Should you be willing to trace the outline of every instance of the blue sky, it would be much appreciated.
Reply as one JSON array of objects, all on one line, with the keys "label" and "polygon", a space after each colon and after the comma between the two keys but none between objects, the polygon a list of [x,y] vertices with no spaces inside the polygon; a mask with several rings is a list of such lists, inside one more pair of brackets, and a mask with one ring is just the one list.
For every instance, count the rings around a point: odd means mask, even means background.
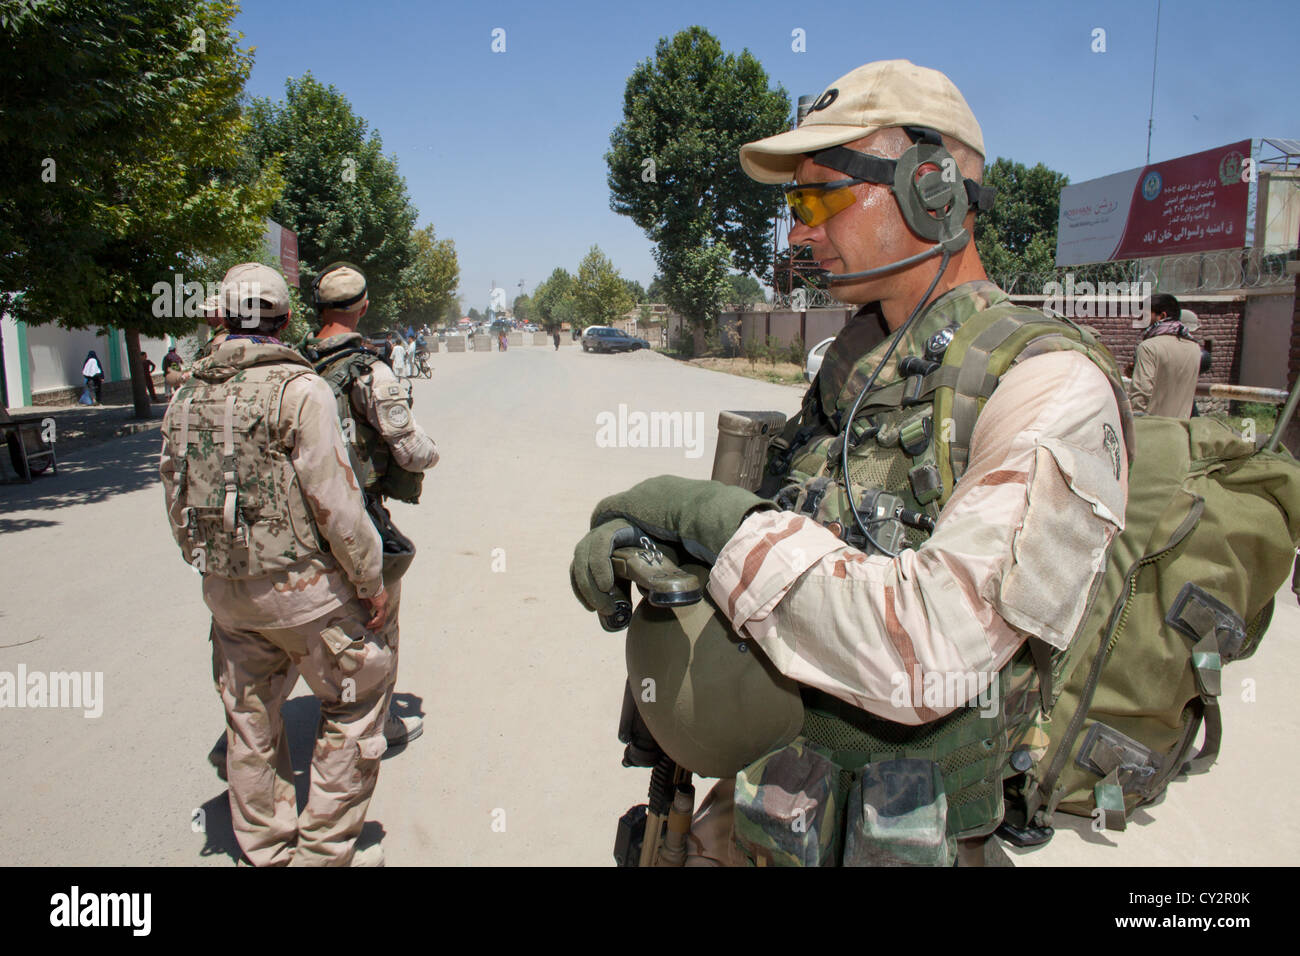
[{"label": "blue sky", "polygon": [[[248,88],[251,95],[282,98],[285,78],[308,72],[339,89],[382,138],[385,153],[396,157],[423,224],[457,243],[465,308],[484,308],[493,279],[514,297],[521,278],[528,293],[558,265],[573,271],[592,244],[599,244],[623,274],[647,285],[655,270],[650,243],[633,223],[610,211],[604,159],[610,133],[621,120],[625,79],[636,63],[652,55],[658,38],[698,23],[714,34],[728,52],[748,48],[792,97],[818,93],[842,74],[870,60],[902,57],[946,72],[962,91],[980,122],[990,160],[1000,156],[1031,164],[1041,161],[1078,182],[1144,164],[1157,0],[905,2],[689,2],[646,0],[618,3],[385,2],[246,0],[235,24],[257,55]],[[1151,160],[1159,161],[1254,136],[1300,138],[1300,103],[1294,95],[1295,54],[1300,35],[1300,3],[1164,0],[1161,17]],[[1094,28],[1106,30],[1106,53],[1091,52]],[[806,52],[793,52],[791,34],[796,27],[806,32]],[[492,30],[505,30],[505,53],[492,53]]]}]

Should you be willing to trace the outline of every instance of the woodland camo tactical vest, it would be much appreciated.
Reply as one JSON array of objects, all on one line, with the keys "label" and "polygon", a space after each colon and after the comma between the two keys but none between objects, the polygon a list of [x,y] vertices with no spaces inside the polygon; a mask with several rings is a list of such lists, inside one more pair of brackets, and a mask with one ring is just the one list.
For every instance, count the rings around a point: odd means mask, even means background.
[{"label": "woodland camo tactical vest", "polygon": [[[875,540],[891,551],[920,547],[966,467],[975,419],[1002,376],[1017,360],[1064,348],[1082,352],[1105,373],[1118,397],[1127,444],[1132,422],[1114,359],[1090,332],[1036,310],[1016,306],[991,282],[965,284],[937,300],[908,332],[882,370],[850,427],[849,484],[861,515],[895,513],[898,503],[918,517],[910,527],[895,518],[870,523]],[[938,764],[946,796],[948,833],[961,839],[990,833],[1003,820],[1003,777],[1026,768],[1046,751],[1047,738],[1039,726],[1043,690],[1039,679],[1061,655],[1033,637],[999,674],[997,714],[983,717],[980,706],[964,706],[935,721],[917,727],[890,722],[809,687],[804,690],[806,718],[802,736],[828,753],[840,770],[840,797],[858,783],[856,769],[880,761],[917,758]],[[891,337],[860,358],[835,395],[819,373],[801,411],[774,445],[767,490],[779,486],[778,503],[816,519],[854,547],[878,554],[856,527],[841,474],[842,420],[888,346]],[[911,375],[900,374],[899,367],[909,355],[929,362]]]},{"label": "woodland camo tactical vest", "polygon": [[203,573],[231,579],[257,578],[320,556],[326,551],[278,428],[285,387],[293,380],[313,373],[301,356],[283,345],[234,337],[194,364],[192,377],[175,393],[162,424],[176,464],[176,483],[169,509],[172,522],[181,532],[183,557]]},{"label": "woodland camo tactical vest", "polygon": [[354,384],[358,381],[370,381],[372,365],[383,361],[382,357],[364,347],[360,334],[338,336],[342,341],[321,349],[320,340],[310,338],[303,346],[303,351],[315,369],[330,385],[336,397],[341,422],[352,422],[349,447],[353,468],[365,492],[417,504],[422,490],[423,473],[409,471],[397,463],[381,433],[371,425],[364,411],[356,408],[351,398]]}]

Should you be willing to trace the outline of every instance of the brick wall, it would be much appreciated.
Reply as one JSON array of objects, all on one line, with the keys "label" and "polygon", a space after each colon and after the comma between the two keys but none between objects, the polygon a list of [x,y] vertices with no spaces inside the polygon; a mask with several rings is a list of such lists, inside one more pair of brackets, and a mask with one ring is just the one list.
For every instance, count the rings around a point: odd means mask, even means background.
[{"label": "brick wall", "polygon": [[[1196,299],[1179,297],[1181,306],[1196,313],[1199,319],[1199,327],[1191,336],[1202,347],[1208,339],[1214,342],[1211,369],[1199,381],[1213,383],[1236,383],[1238,376],[1241,329],[1245,299]],[[1132,317],[1082,317],[1075,320],[1096,330],[1115,357],[1123,374],[1128,375],[1133,362],[1135,350],[1144,330],[1132,328]],[[1037,307],[1043,301],[1043,296],[1013,296],[1014,301]]]}]

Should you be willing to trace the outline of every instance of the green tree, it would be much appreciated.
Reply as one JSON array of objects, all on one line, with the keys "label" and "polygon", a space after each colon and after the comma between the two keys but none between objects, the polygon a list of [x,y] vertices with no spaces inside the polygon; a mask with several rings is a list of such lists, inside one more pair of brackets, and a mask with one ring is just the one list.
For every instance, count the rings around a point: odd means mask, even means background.
[{"label": "green tree", "polygon": [[297,80],[287,79],[285,101],[276,103],[264,98],[254,99],[249,111],[253,125],[252,150],[260,163],[281,156],[285,186],[283,195],[273,208],[272,217],[298,234],[298,254],[305,284],[332,261],[344,260],[356,263],[365,272],[371,304],[367,324],[372,329],[394,324],[402,307],[401,290],[404,271],[415,261],[414,228],[418,213],[408,197],[404,179],[398,173],[396,159],[384,156],[380,137],[333,86],[324,86],[309,73]]},{"label": "green tree", "polygon": [[623,281],[628,290],[629,294],[633,297],[633,302],[637,304],[647,302],[646,291],[640,283],[631,279],[624,278]]},{"label": "green tree", "polygon": [[608,258],[597,246],[593,246],[579,265],[578,274],[573,284],[574,312],[583,325],[609,325],[615,319],[632,309],[636,303],[626,284]]},{"label": "green tree", "polygon": [[[665,272],[675,276],[666,297],[669,306],[687,318],[703,315],[715,317],[730,291],[729,276],[730,252],[723,244],[684,249],[662,263]],[[704,351],[707,338],[707,322],[692,320],[693,348],[696,355]]]},{"label": "green tree", "polygon": [[558,330],[564,322],[575,322],[573,289],[574,279],[564,268],[556,268],[548,278],[535,289],[533,299],[536,310],[541,319],[544,328],[550,331]]},{"label": "green tree", "polygon": [[512,309],[514,316],[516,322],[532,322],[534,317],[535,309],[533,302],[527,294],[521,294],[515,298]]},{"label": "green tree", "polygon": [[466,316],[471,319],[475,324],[481,321],[483,317],[476,308],[471,307]]},{"label": "green tree", "polygon": [[459,265],[454,243],[450,240],[436,240],[433,225],[412,232],[413,259],[401,274],[398,296],[400,325],[436,324],[454,300],[454,292],[459,280]]},{"label": "green tree", "polygon": [[1068,182],[1068,177],[1039,163],[1032,167],[1003,158],[999,158],[985,168],[984,183],[998,190],[993,209],[976,217],[975,240],[982,264],[989,276],[997,281],[1009,282],[1016,274],[1047,274],[1054,269],[1060,191]]},{"label": "green tree", "polygon": [[[727,250],[728,263],[744,273],[768,274],[772,262],[772,231],[769,226],[781,203],[776,191],[745,176],[737,164],[737,151],[743,143],[780,132],[789,126],[790,100],[783,88],[769,89],[766,72],[750,53],[724,54],[717,40],[698,25],[659,41],[654,58],[640,62],[626,81],[623,122],[611,134],[611,150],[606,154],[613,211],[629,216],[656,244],[656,261],[671,293],[664,298],[695,324],[706,324],[715,318],[724,298],[701,298],[700,292],[717,287],[711,280],[718,250]],[[689,256],[686,250],[708,250],[707,256]],[[696,270],[686,277],[675,270],[688,267]],[[678,286],[690,286],[691,294],[680,293]]]},{"label": "green tree", "polygon": [[646,292],[647,301],[651,303],[662,304],[666,302],[667,290],[666,286],[662,277],[657,274],[652,280]]},{"label": "green tree", "polygon": [[454,295],[449,301],[445,308],[443,315],[443,322],[448,325],[454,327],[458,324],[460,319],[465,316],[462,299],[459,295]]},{"label": "green tree", "polygon": [[7,185],[0,203],[0,288],[24,295],[6,306],[17,317],[32,323],[55,321],[69,329],[111,325],[124,330],[137,417],[151,415],[140,360],[140,336],[190,332],[201,292],[177,299],[154,288],[171,285],[175,273],[191,284],[214,278],[213,263],[225,257],[254,258],[261,252],[264,220],[283,184],[274,163],[258,164],[242,148],[250,132],[239,105],[253,57],[229,30],[237,7],[221,0],[145,0],[129,5],[109,0],[54,1],[0,6],[0,34],[5,40],[7,82],[0,97],[0,174]]},{"label": "green tree", "polygon": [[737,306],[743,311],[748,310],[752,305],[767,301],[763,288],[752,276],[737,274],[728,275],[729,295],[729,302]]}]

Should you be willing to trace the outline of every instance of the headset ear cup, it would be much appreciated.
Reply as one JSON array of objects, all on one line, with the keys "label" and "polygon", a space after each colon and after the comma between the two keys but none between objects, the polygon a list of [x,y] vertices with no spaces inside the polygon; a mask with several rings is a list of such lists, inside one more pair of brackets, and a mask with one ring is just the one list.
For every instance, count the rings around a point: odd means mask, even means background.
[{"label": "headset ear cup", "polygon": [[[969,203],[961,175],[951,154],[943,147],[919,142],[911,147],[897,160],[893,192],[904,220],[912,231],[923,238],[947,244],[956,243],[950,252],[965,244],[966,239],[954,242],[965,233],[961,225],[969,209]],[[927,165],[934,165],[937,169],[918,175],[918,170]]]}]

